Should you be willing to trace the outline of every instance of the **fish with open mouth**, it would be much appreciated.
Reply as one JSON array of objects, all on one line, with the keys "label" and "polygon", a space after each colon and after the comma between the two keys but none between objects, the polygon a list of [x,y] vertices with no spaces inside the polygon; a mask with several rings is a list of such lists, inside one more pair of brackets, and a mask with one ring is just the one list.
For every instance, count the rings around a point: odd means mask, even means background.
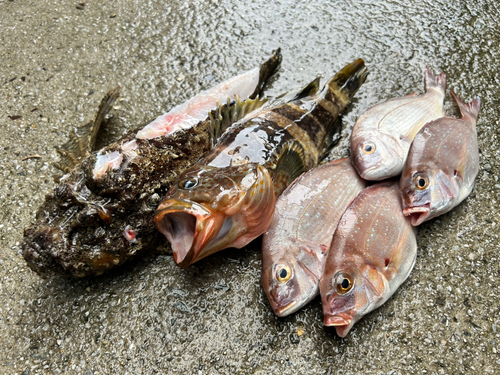
[{"label": "fish with open mouth", "polygon": [[211,89],[202,92],[186,102],[176,106],[167,113],[125,135],[122,139],[96,152],[92,150],[99,127],[119,94],[119,88],[111,91],[102,102],[94,122],[75,130],[75,136],[58,150],[63,158],[57,166],[65,172],[54,192],[47,195],[31,226],[25,230],[22,246],[22,253],[30,268],[41,274],[54,272],[77,277],[100,274],[127,261],[150,249],[156,249],[164,243],[162,235],[156,231],[153,221],[154,212],[164,195],[178,175],[201,158],[210,148],[209,112],[219,108],[231,114],[231,119],[237,119],[266,102],[257,97],[265,83],[282,61],[279,48],[269,60],[260,66],[223,82]]},{"label": "fish with open mouth", "polygon": [[336,119],[365,80],[367,73],[363,60],[359,59],[345,67],[326,83],[321,92],[316,95],[317,79],[308,85],[291,101],[269,106],[250,115],[230,127],[220,138],[215,148],[197,164],[184,172],[173,186],[158,208],[154,221],[159,231],[163,233],[172,246],[176,263],[184,268],[195,262],[223,249],[231,247],[241,248],[260,235],[267,229],[272,217],[276,198],[298,175],[317,165],[326,143],[331,142],[334,134],[341,130]]},{"label": "fish with open mouth", "polygon": [[353,164],[363,179],[370,180],[383,180],[401,174],[411,144],[418,131],[427,123],[445,115],[443,103],[445,94],[446,79],[444,72],[436,77],[429,67],[425,67],[425,76],[426,93],[422,95],[415,94],[389,100],[378,104],[365,111],[359,118],[353,128],[351,138],[351,156]]},{"label": "fish with open mouth", "polygon": [[287,316],[303,307],[319,294],[319,283],[333,236],[342,215],[348,206],[366,186],[366,182],[361,179],[348,158],[329,162],[309,171],[298,178],[288,187],[278,199],[271,224],[263,237],[262,252],[262,284],[275,314],[281,317]]},{"label": "fish with open mouth", "polygon": [[404,214],[411,217],[412,225],[419,225],[423,222],[447,212],[458,205],[469,195],[473,188],[475,179],[479,170],[479,157],[476,130],[476,126],[480,105],[480,98],[475,99],[469,104],[464,103],[452,90],[451,94],[460,108],[462,118],[444,117],[429,123],[417,134],[410,149],[409,155],[400,180],[400,186],[402,193]]},{"label": "fish with open mouth", "polygon": [[408,277],[415,263],[417,251],[416,228],[411,225],[409,218],[402,214],[400,191],[397,181],[389,181],[370,186],[363,190],[344,213],[334,236],[327,258],[323,276],[320,282],[320,288],[325,326],[334,326],[339,337],[345,337],[355,323],[365,315],[382,305]]}]

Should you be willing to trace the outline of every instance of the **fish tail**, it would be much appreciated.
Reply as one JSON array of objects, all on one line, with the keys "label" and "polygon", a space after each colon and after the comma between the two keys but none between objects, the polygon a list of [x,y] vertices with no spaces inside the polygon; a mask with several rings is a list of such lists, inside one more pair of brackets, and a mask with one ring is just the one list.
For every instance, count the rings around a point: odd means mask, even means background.
[{"label": "fish tail", "polygon": [[453,90],[450,90],[450,94],[452,95],[460,109],[463,118],[472,119],[474,124],[476,123],[478,117],[480,106],[480,98],[476,98],[472,100],[469,104],[466,103],[462,100],[455,94]]},{"label": "fish tail", "polygon": [[365,81],[368,74],[367,68],[366,68],[362,59],[358,59],[346,66],[341,70],[326,84],[326,88],[338,94],[342,94],[350,100]]},{"label": "fish tail", "polygon": [[435,90],[441,91],[444,97],[446,85],[446,74],[443,72],[440,74],[436,76],[432,70],[432,69],[427,66],[426,66],[424,71],[425,81],[425,85],[426,91],[428,91],[432,89]]}]

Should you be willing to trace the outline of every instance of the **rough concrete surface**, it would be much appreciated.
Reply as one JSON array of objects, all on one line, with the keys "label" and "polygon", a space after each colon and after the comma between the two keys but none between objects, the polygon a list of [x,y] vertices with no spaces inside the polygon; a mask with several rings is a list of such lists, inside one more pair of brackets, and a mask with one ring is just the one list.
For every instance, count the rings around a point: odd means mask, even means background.
[{"label": "rough concrete surface", "polygon": [[[500,200],[499,157],[500,37],[498,23],[500,8],[496,0],[460,1],[360,1],[262,1],[57,0],[0,0],[0,374],[300,374],[406,374],[413,373],[468,374],[500,373],[498,204]],[[272,95],[296,87],[320,75],[326,78],[357,57],[364,58],[371,73],[344,117],[343,138],[333,156],[348,156],[348,137],[357,116],[369,106],[387,98],[423,91],[423,65],[447,72],[448,86],[467,100],[480,96],[482,101],[478,127],[481,166],[474,191],[468,199],[450,213],[422,225],[418,236],[419,256],[411,276],[385,305],[362,319],[344,340],[323,326],[319,299],[288,318],[275,318],[260,285],[260,240],[241,250],[229,249],[183,270],[177,267],[169,255],[145,258],[96,279],[70,280],[59,278],[42,279],[26,267],[20,253],[23,229],[30,223],[40,202],[54,187],[52,161],[57,160],[55,147],[67,141],[70,130],[91,120],[102,96],[118,84],[122,86],[122,98],[111,113],[121,128],[106,128],[108,139],[116,139],[127,130],[159,114],[215,83],[259,64],[279,45],[283,50],[282,69],[267,89]],[[448,93],[445,106],[450,114],[458,112]]]}]

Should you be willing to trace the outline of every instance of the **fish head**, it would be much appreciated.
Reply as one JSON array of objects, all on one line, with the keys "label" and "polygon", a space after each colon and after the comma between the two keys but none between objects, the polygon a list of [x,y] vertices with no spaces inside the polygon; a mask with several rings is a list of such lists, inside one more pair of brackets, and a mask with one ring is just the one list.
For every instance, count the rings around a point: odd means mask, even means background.
[{"label": "fish head", "polygon": [[184,268],[208,255],[229,247],[241,248],[265,231],[271,220],[274,211],[275,197],[272,179],[267,169],[257,164],[251,163],[223,168],[205,166],[192,168],[181,175],[157,209],[154,220],[156,227],[171,243],[176,263]]},{"label": "fish head", "polygon": [[319,292],[319,279],[323,270],[323,264],[317,257],[309,255],[313,253],[309,248],[297,244],[291,246],[300,246],[299,251],[290,250],[281,253],[285,255],[288,253],[296,253],[302,255],[298,257],[283,257],[277,260],[270,257],[263,256],[262,263],[263,270],[261,279],[263,287],[267,295],[272,308],[275,314],[280,317],[285,317],[295,312],[304,306],[317,296]]},{"label": "fish head", "polygon": [[460,194],[459,181],[461,179],[459,171],[447,171],[440,168],[435,162],[431,161],[426,165],[421,165],[414,168],[405,168],[400,180],[400,186],[402,197],[403,212],[405,216],[410,216],[412,225],[417,226],[426,221],[442,214],[448,211],[454,206],[454,202],[458,199]]},{"label": "fish head", "polygon": [[384,276],[377,269],[367,263],[360,265],[345,265],[331,275],[330,273],[321,279],[320,285],[325,326],[334,326],[339,337],[345,337],[355,323],[368,313],[377,307],[382,300],[388,284]]},{"label": "fish head", "polygon": [[366,180],[382,180],[400,174],[406,158],[406,154],[401,145],[394,137],[379,131],[367,131],[356,133],[351,140],[351,150],[352,154],[351,159],[354,166],[362,178]]}]

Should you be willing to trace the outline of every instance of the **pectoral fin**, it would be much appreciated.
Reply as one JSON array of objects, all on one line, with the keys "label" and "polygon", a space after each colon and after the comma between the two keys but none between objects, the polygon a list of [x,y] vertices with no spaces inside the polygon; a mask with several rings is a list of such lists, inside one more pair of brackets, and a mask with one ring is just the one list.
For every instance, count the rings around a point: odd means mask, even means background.
[{"label": "pectoral fin", "polygon": [[276,196],[279,196],[285,189],[289,185],[306,170],[305,161],[305,153],[303,148],[299,142],[291,142],[284,146],[277,161],[276,167],[273,176],[273,180]]}]

